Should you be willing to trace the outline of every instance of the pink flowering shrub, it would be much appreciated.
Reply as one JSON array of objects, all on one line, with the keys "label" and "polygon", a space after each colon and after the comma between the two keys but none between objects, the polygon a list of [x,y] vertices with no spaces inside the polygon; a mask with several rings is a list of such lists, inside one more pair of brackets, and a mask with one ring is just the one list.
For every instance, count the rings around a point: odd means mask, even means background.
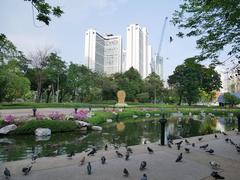
[{"label": "pink flowering shrub", "polygon": [[46,119],[45,115],[41,113],[37,112],[39,113],[36,113],[36,118],[37,120],[41,120]]},{"label": "pink flowering shrub", "polygon": [[81,120],[85,120],[88,116],[88,111],[84,110],[81,110],[77,111],[77,112],[73,114],[74,118],[74,119]]},{"label": "pink flowering shrub", "polygon": [[47,116],[53,120],[63,120],[65,117],[65,115],[60,113],[56,111],[54,112],[52,112]]},{"label": "pink flowering shrub", "polygon": [[8,115],[4,117],[4,122],[9,123],[7,124],[13,123],[13,122],[15,118],[13,115]]}]

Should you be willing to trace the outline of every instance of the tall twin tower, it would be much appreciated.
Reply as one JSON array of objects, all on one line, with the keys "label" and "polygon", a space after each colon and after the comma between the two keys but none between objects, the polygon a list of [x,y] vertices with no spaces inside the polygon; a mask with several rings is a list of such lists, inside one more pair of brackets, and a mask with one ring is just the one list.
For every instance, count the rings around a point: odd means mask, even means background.
[{"label": "tall twin tower", "polygon": [[142,77],[143,78],[147,77],[151,72],[155,72],[162,78],[162,68],[157,68],[160,66],[162,67],[162,62],[158,65],[158,61],[155,60],[152,55],[152,49],[148,42],[148,32],[146,27],[141,27],[137,24],[132,24],[127,27],[127,40],[126,49],[123,48],[121,36],[116,36],[112,34],[101,34],[93,29],[89,29],[85,34],[85,65],[93,71],[102,72],[109,75],[118,72],[122,73],[126,71],[132,67],[137,70],[138,70]]}]

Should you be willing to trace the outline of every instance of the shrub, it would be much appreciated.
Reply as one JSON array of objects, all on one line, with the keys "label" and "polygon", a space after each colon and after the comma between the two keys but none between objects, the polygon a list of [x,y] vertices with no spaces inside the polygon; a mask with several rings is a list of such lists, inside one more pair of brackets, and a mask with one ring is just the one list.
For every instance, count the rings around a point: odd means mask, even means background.
[{"label": "shrub", "polygon": [[15,118],[13,115],[8,115],[4,117],[4,121],[9,124],[12,123],[13,123],[13,122]]},{"label": "shrub", "polygon": [[41,120],[46,119],[45,115],[41,113],[37,112],[39,113],[36,113],[36,118],[37,120]]},{"label": "shrub", "polygon": [[53,120],[64,120],[65,115],[60,113],[57,111],[53,112],[52,112],[48,115],[50,119],[51,118]]},{"label": "shrub", "polygon": [[84,110],[79,110],[79,111],[73,114],[74,118],[74,119],[81,120],[85,120],[88,116],[88,111]]},{"label": "shrub", "polygon": [[71,121],[64,121],[66,120],[61,121],[43,120],[39,121],[35,120],[31,120],[31,121],[26,122],[18,127],[15,131],[11,132],[14,134],[34,134],[35,130],[35,129],[40,128],[50,128],[52,133],[63,132],[73,131],[77,129],[77,126],[75,122]]}]

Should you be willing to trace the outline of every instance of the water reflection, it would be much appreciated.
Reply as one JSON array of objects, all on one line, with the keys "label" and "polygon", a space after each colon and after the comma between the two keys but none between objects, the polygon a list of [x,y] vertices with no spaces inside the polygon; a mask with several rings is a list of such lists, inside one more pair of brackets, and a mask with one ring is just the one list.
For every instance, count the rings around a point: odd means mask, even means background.
[{"label": "water reflection", "polygon": [[[104,125],[102,132],[83,132],[52,134],[49,140],[48,139],[40,140],[36,140],[35,136],[30,135],[24,136],[12,136],[0,138],[0,162],[10,161],[30,158],[33,153],[39,153],[43,156],[54,156],[68,153],[73,150],[76,152],[81,152],[92,146],[96,146],[98,149],[102,149],[106,144],[118,146],[143,144],[145,142],[157,142],[160,138],[160,123],[155,120],[147,120],[149,121],[127,122],[125,123],[121,122],[117,124],[112,123]],[[185,119],[180,121],[174,120],[169,120],[166,125],[165,138],[169,136],[175,138],[188,137],[203,134],[212,130],[218,130],[223,131],[232,129],[235,125],[234,118],[217,118],[203,121],[202,122]]]}]

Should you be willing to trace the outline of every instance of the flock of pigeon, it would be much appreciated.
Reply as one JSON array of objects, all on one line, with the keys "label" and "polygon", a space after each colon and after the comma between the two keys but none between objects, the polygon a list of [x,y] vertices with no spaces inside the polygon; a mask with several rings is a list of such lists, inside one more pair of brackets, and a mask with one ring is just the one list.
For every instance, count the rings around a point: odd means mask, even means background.
[{"label": "flock of pigeon", "polygon": [[[172,148],[175,144],[178,151],[179,150],[180,150],[182,146],[183,142],[185,142],[185,145],[184,150],[186,153],[190,153],[190,146],[195,147],[195,143],[190,143],[187,139],[178,141],[179,142],[173,143],[173,139],[168,139],[168,140],[167,144],[169,148]],[[211,167],[214,171],[211,174],[212,177],[216,179],[226,179],[217,172],[220,168],[220,164],[214,161],[210,161],[209,163]],[[119,158],[123,158],[127,161],[129,160],[130,156],[133,152],[131,148],[126,146],[126,151],[125,155],[121,153],[118,149],[120,147],[114,146],[116,155]],[[34,153],[32,156],[32,163],[26,167],[22,168],[22,172],[25,176],[29,174],[32,168],[32,164],[36,162],[36,159],[41,155],[39,154],[35,155]],[[226,143],[230,143],[231,145],[235,146],[237,152],[240,152],[240,145],[236,144],[232,139],[228,138],[228,135],[224,132],[221,133],[225,136],[226,136],[225,141]],[[209,144],[205,144],[198,147],[202,150],[212,155],[214,154],[214,149],[210,148],[209,149]],[[139,171],[144,171],[147,167],[147,162],[143,160],[140,164]],[[4,174],[4,175],[6,179],[10,179],[11,175],[10,169],[6,168],[5,167]],[[86,168],[87,166],[87,174],[90,175],[92,174],[92,166],[90,162],[88,162]],[[97,151],[95,147],[93,147],[89,153],[88,152],[87,156],[94,156]],[[176,159],[175,163],[182,162],[183,158],[183,153],[180,153]],[[124,168],[122,172],[123,172],[123,176],[128,177],[130,174],[128,169]],[[69,159],[73,159],[71,158],[75,155],[74,150],[67,155],[68,160]],[[102,165],[106,164],[106,157],[102,155],[101,159],[101,163]],[[147,151],[149,154],[153,154],[154,150],[148,146],[147,147]],[[79,165],[81,166],[85,164],[85,155],[80,161]],[[147,174],[143,173],[141,180],[147,180]],[[199,143],[203,141],[203,137],[199,137],[198,139]],[[108,149],[108,145],[106,144],[104,148],[106,152]],[[217,134],[213,134],[216,139],[218,138]],[[146,144],[146,142],[143,143]]]}]

